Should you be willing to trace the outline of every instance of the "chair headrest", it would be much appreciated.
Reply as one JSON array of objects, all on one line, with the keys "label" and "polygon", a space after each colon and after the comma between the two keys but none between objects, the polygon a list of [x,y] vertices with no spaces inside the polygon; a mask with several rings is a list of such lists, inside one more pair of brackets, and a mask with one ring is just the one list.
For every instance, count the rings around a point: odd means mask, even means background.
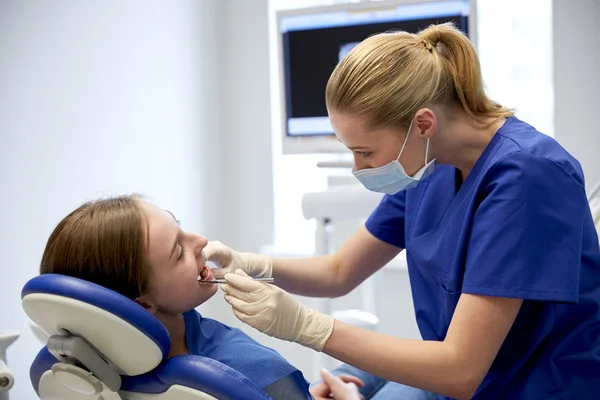
[{"label": "chair headrest", "polygon": [[70,334],[83,338],[92,346],[122,375],[134,376],[150,371],[160,364],[170,350],[170,338],[167,330],[155,317],[141,306],[122,295],[94,283],[67,276],[55,274],[45,274],[36,277],[27,282],[22,291],[22,306],[29,318],[39,326],[49,336]]}]

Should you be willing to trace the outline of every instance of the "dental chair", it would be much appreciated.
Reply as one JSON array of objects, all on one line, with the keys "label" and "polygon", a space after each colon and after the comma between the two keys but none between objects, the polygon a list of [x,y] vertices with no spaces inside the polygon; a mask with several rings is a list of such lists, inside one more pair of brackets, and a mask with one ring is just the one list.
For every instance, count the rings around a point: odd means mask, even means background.
[{"label": "dental chair", "polygon": [[30,369],[30,376],[34,389],[41,400],[195,400],[222,399],[265,400],[270,398],[263,390],[242,374],[214,360],[198,356],[184,355],[165,359],[170,349],[170,337],[163,325],[150,313],[141,306],[118,293],[84,280],[55,274],[45,274],[31,279],[22,289],[22,305],[28,317],[48,335],[47,345],[40,350]]}]

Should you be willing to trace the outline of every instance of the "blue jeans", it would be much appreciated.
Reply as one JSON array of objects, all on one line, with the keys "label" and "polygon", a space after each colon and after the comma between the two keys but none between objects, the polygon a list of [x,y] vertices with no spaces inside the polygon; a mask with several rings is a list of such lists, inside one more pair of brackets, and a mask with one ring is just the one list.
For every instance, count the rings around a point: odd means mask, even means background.
[{"label": "blue jeans", "polygon": [[361,393],[366,399],[377,400],[438,400],[438,395],[429,392],[386,380],[346,364],[344,364],[331,371],[335,375],[345,374],[355,376],[361,379],[366,385],[359,389]]},{"label": "blue jeans", "polygon": [[[366,384],[358,390],[368,400],[437,400],[438,396],[434,394],[418,389],[386,380],[348,365],[344,364],[332,371],[334,375],[346,374],[358,377]],[[313,397],[306,391],[306,381],[301,373],[298,371],[283,378],[264,388],[265,392],[274,400],[306,400]],[[319,383],[319,381],[312,384],[313,385]]]}]

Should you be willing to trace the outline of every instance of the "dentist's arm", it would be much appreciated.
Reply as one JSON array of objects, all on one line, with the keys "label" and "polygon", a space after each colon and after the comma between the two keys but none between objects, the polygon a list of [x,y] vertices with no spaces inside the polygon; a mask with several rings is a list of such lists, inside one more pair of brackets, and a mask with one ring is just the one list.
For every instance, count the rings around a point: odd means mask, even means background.
[{"label": "dentist's arm", "polygon": [[212,274],[216,277],[222,277],[227,273],[240,269],[252,277],[274,277],[277,285],[291,293],[307,296],[318,297],[339,297],[349,292],[396,256],[402,249],[386,243],[373,236],[363,225],[338,251],[330,255],[311,258],[297,259],[271,259],[267,256],[250,253],[239,253],[218,242],[210,242],[204,250],[208,260],[218,263],[222,268],[214,269]]},{"label": "dentist's arm", "polygon": [[318,297],[338,297],[348,293],[386,264],[402,250],[378,239],[362,226],[348,239],[338,251],[330,255],[312,258],[298,259],[273,259],[273,276],[278,286],[291,293],[307,296]]},{"label": "dentist's arm", "polygon": [[271,336],[295,342],[318,351],[322,351],[341,361],[386,379],[457,399],[468,399],[472,397],[486,375],[519,311],[523,300],[465,294],[461,295],[444,341],[428,341],[404,339],[369,331],[337,321],[330,316],[304,306],[293,297],[278,287],[251,280],[239,272],[224,276],[228,283],[222,286],[226,299],[231,305],[236,316],[243,322]]},{"label": "dentist's arm", "polygon": [[458,399],[468,399],[472,398],[489,370],[517,315],[522,303],[521,299],[500,298],[466,294],[462,294],[456,309],[445,339],[441,341],[429,341],[402,339],[365,330],[336,321],[330,338],[326,341],[323,352],[337,359],[386,379]]}]

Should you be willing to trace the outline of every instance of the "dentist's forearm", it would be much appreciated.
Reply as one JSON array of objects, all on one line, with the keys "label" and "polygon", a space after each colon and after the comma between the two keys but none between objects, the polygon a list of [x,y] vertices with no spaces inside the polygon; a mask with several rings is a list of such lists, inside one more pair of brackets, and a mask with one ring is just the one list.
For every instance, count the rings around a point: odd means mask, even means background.
[{"label": "dentist's forearm", "polygon": [[401,249],[381,241],[373,236],[363,225],[336,252],[329,255],[312,258],[298,259],[283,259],[273,260],[273,275],[276,280],[276,285],[289,292],[306,296],[319,297],[337,297],[347,294],[380,268],[386,264],[401,251]]},{"label": "dentist's forearm", "polygon": [[325,345],[323,352],[341,361],[385,379],[453,398],[468,398],[473,386],[470,371],[460,364],[459,358],[445,342],[403,339],[369,331],[335,321],[333,332]]},{"label": "dentist's forearm", "polygon": [[311,258],[295,259],[273,259],[273,276],[275,279],[275,284],[288,292],[304,296],[315,297],[337,297],[344,294],[344,285],[337,270],[338,268],[332,255]]}]

